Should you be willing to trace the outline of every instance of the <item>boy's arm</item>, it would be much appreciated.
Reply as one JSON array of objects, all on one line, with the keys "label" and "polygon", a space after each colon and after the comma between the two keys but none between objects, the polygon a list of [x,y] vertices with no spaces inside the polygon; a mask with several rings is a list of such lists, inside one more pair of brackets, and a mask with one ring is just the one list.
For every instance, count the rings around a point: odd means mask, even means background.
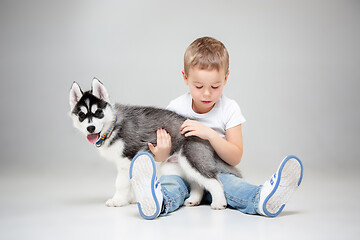
[{"label": "boy's arm", "polygon": [[218,155],[222,159],[230,165],[235,166],[240,163],[243,152],[243,145],[242,138],[241,125],[235,126],[225,131],[226,139],[223,138],[212,129],[204,125],[199,122],[192,120],[186,120],[181,127],[181,133],[186,135],[186,137],[191,136],[197,136],[203,139],[208,140]]}]

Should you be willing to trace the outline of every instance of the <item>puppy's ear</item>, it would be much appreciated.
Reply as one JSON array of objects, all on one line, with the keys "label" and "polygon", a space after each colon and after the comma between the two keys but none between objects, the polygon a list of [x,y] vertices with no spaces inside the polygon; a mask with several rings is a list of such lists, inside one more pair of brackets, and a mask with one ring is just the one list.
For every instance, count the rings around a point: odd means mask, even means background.
[{"label": "puppy's ear", "polygon": [[98,98],[107,102],[109,102],[110,101],[108,92],[104,86],[98,79],[94,78],[92,82],[92,94]]},{"label": "puppy's ear", "polygon": [[78,102],[82,96],[83,94],[83,93],[79,85],[75,82],[72,85],[70,92],[69,101],[71,109],[72,110]]}]

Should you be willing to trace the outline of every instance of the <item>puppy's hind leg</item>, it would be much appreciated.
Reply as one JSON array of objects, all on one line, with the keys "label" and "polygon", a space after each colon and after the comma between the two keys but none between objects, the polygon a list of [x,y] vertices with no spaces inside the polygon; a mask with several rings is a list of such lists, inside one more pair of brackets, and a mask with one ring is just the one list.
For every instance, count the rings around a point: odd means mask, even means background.
[{"label": "puppy's hind leg", "polygon": [[217,178],[206,177],[192,167],[190,165],[186,157],[184,156],[180,156],[179,159],[179,164],[186,174],[188,178],[196,182],[201,186],[204,186],[205,189],[209,191],[212,197],[212,201],[211,205],[212,209],[225,209],[227,205],[227,202],[224,193],[223,186]]},{"label": "puppy's hind leg", "polygon": [[212,199],[211,208],[217,210],[221,210],[226,208],[227,204],[227,202],[224,193],[223,186],[220,182],[220,181],[214,178],[210,178],[212,179],[207,179],[203,182],[204,186],[210,193],[212,197]]},{"label": "puppy's hind leg", "polygon": [[184,205],[187,206],[192,207],[190,206],[195,206],[199,205],[202,199],[204,191],[202,187],[197,183],[193,181],[190,181],[190,197],[185,200]]}]

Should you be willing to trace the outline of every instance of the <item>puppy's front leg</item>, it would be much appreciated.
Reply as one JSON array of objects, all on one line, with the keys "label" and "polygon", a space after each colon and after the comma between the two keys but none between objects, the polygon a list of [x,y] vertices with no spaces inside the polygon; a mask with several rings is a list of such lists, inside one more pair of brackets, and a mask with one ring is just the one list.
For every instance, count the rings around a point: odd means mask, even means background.
[{"label": "puppy's front leg", "polygon": [[129,174],[129,170],[125,169],[118,168],[118,172],[115,185],[116,191],[113,197],[107,201],[106,202],[106,206],[111,207],[120,207],[129,204],[131,196],[130,185]]}]

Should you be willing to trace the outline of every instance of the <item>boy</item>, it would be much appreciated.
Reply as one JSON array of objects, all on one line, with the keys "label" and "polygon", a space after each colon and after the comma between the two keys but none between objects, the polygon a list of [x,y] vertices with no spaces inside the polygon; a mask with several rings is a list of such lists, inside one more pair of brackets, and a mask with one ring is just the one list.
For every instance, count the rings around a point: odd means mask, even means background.
[{"label": "boy", "polygon": [[[171,101],[167,109],[194,120],[186,120],[181,127],[180,132],[186,136],[196,136],[209,141],[216,152],[224,161],[233,166],[240,163],[243,151],[241,125],[245,120],[237,103],[221,94],[226,83],[229,73],[229,57],[225,46],[218,40],[208,37],[196,39],[187,49],[184,58],[184,68],[182,72],[185,84],[189,86],[189,92]],[[296,156],[288,156],[282,162],[279,168],[269,181],[260,186],[251,185],[242,179],[230,174],[221,174],[217,176],[223,185],[226,199],[229,206],[246,214],[259,214],[264,216],[275,217],[282,211],[289,197],[301,183],[303,170],[301,161]],[[179,176],[172,175],[170,176],[163,176],[159,179],[160,184],[150,184],[152,179],[145,180],[146,184],[133,188],[137,197],[142,198],[141,190],[137,189],[151,188],[153,201],[144,209],[139,204],[139,213],[146,219],[152,219],[176,210],[184,204],[191,206],[200,204],[186,200],[189,196],[189,185]],[[171,136],[163,129],[158,129],[157,134],[157,144],[156,148],[149,142],[149,148],[158,162],[177,160],[173,157],[168,160],[171,148]],[[147,157],[151,163],[146,171],[150,172],[151,179],[156,177],[153,158],[149,153],[141,156]],[[204,200],[209,199],[211,194],[204,194]],[[132,161],[137,161],[137,155]]]}]

